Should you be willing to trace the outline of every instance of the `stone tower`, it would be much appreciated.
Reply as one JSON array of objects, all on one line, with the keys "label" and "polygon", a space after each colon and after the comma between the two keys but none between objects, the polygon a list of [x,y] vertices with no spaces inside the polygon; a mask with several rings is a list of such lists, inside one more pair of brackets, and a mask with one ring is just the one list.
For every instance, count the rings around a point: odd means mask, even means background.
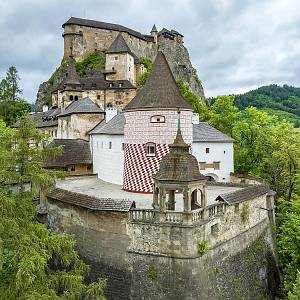
[{"label": "stone tower", "polygon": [[125,108],[125,116],[126,122],[124,130],[124,153],[125,157],[123,186],[124,190],[136,192],[150,193],[153,191],[152,176],[158,171],[160,162],[163,156],[168,153],[169,146],[173,141],[176,135],[177,129],[177,112],[180,108],[180,114],[181,130],[185,141],[190,145],[192,141],[193,126],[192,121],[193,110],[191,105],[182,97],[165,57],[162,52],[158,52],[157,56],[154,62],[152,70],[144,87],[140,92]]},{"label": "stone tower", "polygon": [[123,37],[120,32],[106,52],[106,71],[114,71],[105,77],[109,80],[129,80],[133,84],[135,84],[135,71],[134,56],[131,51],[129,47]]},{"label": "stone tower", "polygon": [[154,38],[155,43],[157,43],[157,39],[158,31],[155,24],[154,24],[151,30],[151,36],[155,37]]}]

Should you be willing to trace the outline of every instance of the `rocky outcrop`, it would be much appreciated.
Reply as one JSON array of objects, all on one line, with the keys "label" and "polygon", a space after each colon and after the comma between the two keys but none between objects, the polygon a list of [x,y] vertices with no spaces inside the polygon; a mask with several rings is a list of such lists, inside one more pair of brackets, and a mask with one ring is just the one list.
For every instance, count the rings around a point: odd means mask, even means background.
[{"label": "rocky outcrop", "polygon": [[185,82],[190,88],[194,93],[196,95],[202,100],[203,100],[205,96],[203,87],[196,70],[192,65],[187,48],[182,44],[177,43],[171,40],[164,39],[159,42],[159,47],[158,49],[162,51],[165,55],[169,64],[173,74],[176,80],[181,80]]}]

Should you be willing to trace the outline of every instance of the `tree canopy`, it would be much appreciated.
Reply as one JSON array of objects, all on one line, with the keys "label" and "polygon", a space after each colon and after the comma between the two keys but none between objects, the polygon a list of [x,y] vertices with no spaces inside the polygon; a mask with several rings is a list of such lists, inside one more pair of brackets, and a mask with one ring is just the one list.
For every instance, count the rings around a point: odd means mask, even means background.
[{"label": "tree canopy", "polygon": [[[43,169],[43,162],[50,155],[57,155],[61,150],[48,147],[46,136],[35,128],[27,116],[21,120],[19,129],[12,129],[8,127],[0,119],[0,157],[1,161],[0,168],[0,299],[10,300],[17,299],[65,299],[81,299],[85,300],[104,299],[103,289],[105,285],[105,279],[88,285],[84,283],[84,277],[90,268],[80,259],[75,249],[75,242],[73,238],[65,234],[56,234],[49,232],[45,226],[37,221],[36,204],[33,200],[37,197],[36,191],[52,183],[55,177],[61,174]],[[29,181],[36,188],[27,192],[23,185]],[[20,187],[16,192],[12,192],[12,185]]]},{"label": "tree canopy", "polygon": [[31,105],[21,98],[22,91],[19,86],[20,77],[19,77],[17,69],[13,65],[7,70],[6,77],[0,81],[0,116],[8,125],[12,125],[14,123],[22,116],[26,113],[31,112]]}]

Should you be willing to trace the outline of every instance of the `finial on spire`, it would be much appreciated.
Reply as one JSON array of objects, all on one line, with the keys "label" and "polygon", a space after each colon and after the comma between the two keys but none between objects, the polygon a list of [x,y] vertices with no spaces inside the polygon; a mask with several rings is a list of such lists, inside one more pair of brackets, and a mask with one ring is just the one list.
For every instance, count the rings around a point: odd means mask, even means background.
[{"label": "finial on spire", "polygon": [[177,129],[180,130],[181,129],[180,126],[181,125],[180,122],[180,108],[177,108],[177,112],[178,124]]}]

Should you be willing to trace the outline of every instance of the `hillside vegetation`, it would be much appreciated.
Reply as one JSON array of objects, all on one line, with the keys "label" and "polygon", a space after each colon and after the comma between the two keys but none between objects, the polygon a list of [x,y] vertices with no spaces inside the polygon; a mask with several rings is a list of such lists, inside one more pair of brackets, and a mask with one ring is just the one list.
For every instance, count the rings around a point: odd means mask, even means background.
[{"label": "hillside vegetation", "polygon": [[275,115],[279,117],[279,119],[285,119],[293,123],[296,127],[300,127],[300,88],[285,85],[281,86],[273,84],[272,85],[264,86],[254,90],[248,92],[244,94],[238,95],[235,98],[235,105],[241,110],[251,106],[253,106]]}]

